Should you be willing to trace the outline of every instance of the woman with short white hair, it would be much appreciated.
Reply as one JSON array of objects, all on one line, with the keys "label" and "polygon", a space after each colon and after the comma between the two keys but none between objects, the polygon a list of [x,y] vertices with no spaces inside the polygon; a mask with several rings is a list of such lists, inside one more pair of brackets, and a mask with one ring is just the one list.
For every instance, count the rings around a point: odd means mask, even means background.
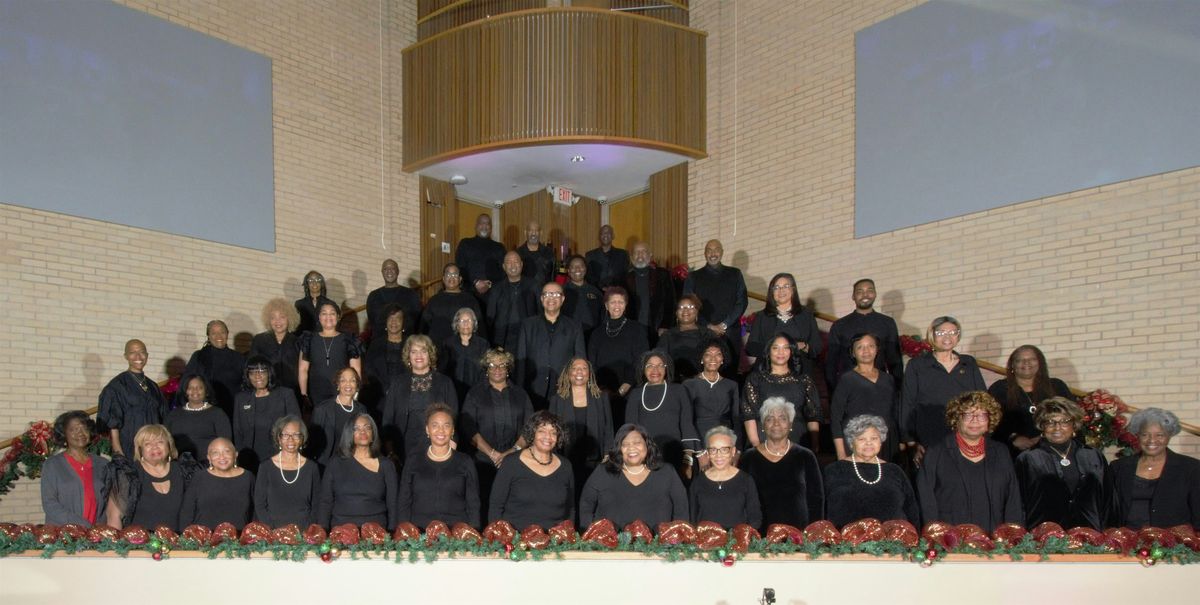
[{"label": "woman with short white hair", "polygon": [[839,528],[859,519],[872,518],[882,521],[900,519],[919,525],[919,508],[912,486],[898,465],[880,459],[879,454],[883,444],[887,441],[889,429],[884,417],[872,415],[859,415],[849,420],[843,429],[843,436],[850,455],[827,466],[824,471],[828,519]]},{"label": "woman with short white hair", "polygon": [[759,418],[765,437],[757,446],[748,450],[742,455],[739,466],[754,480],[763,510],[762,529],[779,522],[801,528],[814,521],[824,519],[824,491],[820,467],[812,451],[791,441],[789,434],[796,416],[795,405],[781,397],[770,397],[765,400],[759,410]]}]

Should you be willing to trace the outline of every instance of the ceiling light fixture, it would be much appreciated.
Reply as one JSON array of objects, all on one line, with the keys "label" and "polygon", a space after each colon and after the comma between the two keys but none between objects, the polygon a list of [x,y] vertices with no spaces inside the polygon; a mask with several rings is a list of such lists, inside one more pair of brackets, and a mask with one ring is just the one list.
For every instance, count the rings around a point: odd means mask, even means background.
[{"label": "ceiling light fixture", "polygon": [[584,162],[586,158],[584,156],[580,155],[575,155],[573,156],[572,156],[570,161],[573,163],[577,163]]}]

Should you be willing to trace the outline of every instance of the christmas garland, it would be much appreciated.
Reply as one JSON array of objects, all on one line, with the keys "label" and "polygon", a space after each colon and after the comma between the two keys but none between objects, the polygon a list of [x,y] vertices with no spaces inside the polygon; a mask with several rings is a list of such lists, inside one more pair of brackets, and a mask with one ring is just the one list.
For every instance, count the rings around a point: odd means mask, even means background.
[{"label": "christmas garland", "polygon": [[[40,477],[41,468],[46,459],[62,449],[52,443],[53,427],[48,421],[38,421],[31,424],[29,429],[14,440],[11,446],[0,460],[0,495],[7,494],[16,480],[23,476],[34,478]],[[88,449],[90,453],[98,455],[111,455],[111,443],[108,437],[97,436],[90,445]]]},{"label": "christmas garland", "polygon": [[804,555],[810,559],[854,555],[898,558],[928,567],[951,553],[993,559],[1006,557],[1014,561],[1033,556],[1043,560],[1053,555],[1125,555],[1149,566],[1159,563],[1200,564],[1200,540],[1190,526],[1161,529],[1110,529],[1103,533],[1086,527],[1065,531],[1055,523],[1044,523],[1030,532],[1015,524],[1004,524],[990,534],[971,524],[930,523],[919,536],[908,522],[867,519],[849,524],[840,531],[827,521],[818,521],[801,530],[787,525],[772,525],[764,538],[744,524],[729,532],[707,521],[694,526],[680,520],[661,524],[653,537],[644,524],[635,521],[618,534],[610,521],[599,520],[580,536],[568,522],[546,531],[534,525],[517,534],[504,520],[489,525],[482,534],[460,523],[450,532],[444,523],[434,522],[423,534],[410,524],[402,524],[391,536],[376,524],[337,526],[330,533],[315,525],[301,532],[296,526],[272,529],[252,522],[240,534],[228,523],[213,529],[191,525],[180,535],[164,527],[151,532],[134,525],[122,531],[103,526],[96,527],[0,524],[0,557],[36,550],[44,558],[87,551],[113,553],[124,558],[132,552],[146,552],[156,560],[168,559],[173,551],[196,551],[210,558],[247,558],[266,554],[279,561],[303,561],[312,555],[328,563],[341,559],[389,559],[396,563],[432,562],[442,557],[469,556],[539,561],[573,552],[635,553],[668,561],[696,560],[716,562],[728,567],[748,557],[770,558],[782,555]]}]

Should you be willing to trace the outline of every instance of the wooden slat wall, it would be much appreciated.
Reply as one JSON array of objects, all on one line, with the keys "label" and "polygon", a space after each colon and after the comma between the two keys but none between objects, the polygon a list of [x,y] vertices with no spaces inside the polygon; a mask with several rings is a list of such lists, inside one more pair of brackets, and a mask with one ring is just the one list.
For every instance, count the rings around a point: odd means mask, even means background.
[{"label": "wooden slat wall", "polygon": [[514,249],[525,242],[527,225],[530,220],[537,220],[541,225],[543,242],[551,247],[557,260],[562,260],[572,254],[581,254],[598,245],[598,234],[600,223],[600,204],[594,199],[581,196],[580,201],[573,206],[555,204],[548,193],[542,190],[505,203],[500,211],[500,226],[501,240],[507,249]]},{"label": "wooden slat wall", "polygon": [[581,200],[570,209],[571,226],[569,232],[568,247],[571,253],[582,255],[599,245],[598,233],[601,225],[600,216],[600,203],[594,199],[581,196]]},{"label": "wooden slat wall", "polygon": [[[458,205],[454,184],[422,176],[420,180],[421,264],[421,282],[440,277],[443,266],[454,258],[453,253],[459,239],[458,218]],[[440,246],[443,241],[451,243],[451,253],[443,253]],[[469,219],[473,224],[474,214]]]},{"label": "wooden slat wall", "polygon": [[543,142],[619,142],[662,149],[697,158],[706,156],[705,33],[649,18],[602,10],[573,8],[550,8],[503,15],[459,27],[404,49],[404,170],[411,172],[450,158],[486,150]]},{"label": "wooden slat wall", "polygon": [[686,162],[651,175],[649,193],[649,215],[651,227],[648,231],[650,249],[659,265],[669,269],[687,262],[687,222],[688,170]]},{"label": "wooden slat wall", "polygon": [[547,0],[471,0],[467,2],[441,0],[438,7],[426,13],[418,13],[418,40],[423,40],[448,30],[480,20],[511,12],[547,7]]},{"label": "wooden slat wall", "polygon": [[[604,4],[596,8],[622,8],[655,7],[671,5],[667,8],[653,8],[645,10],[629,11],[635,14],[685,26],[689,24],[689,12],[687,0],[601,0],[595,4]],[[581,6],[577,0],[573,5]],[[589,1],[588,6],[595,5]]]}]

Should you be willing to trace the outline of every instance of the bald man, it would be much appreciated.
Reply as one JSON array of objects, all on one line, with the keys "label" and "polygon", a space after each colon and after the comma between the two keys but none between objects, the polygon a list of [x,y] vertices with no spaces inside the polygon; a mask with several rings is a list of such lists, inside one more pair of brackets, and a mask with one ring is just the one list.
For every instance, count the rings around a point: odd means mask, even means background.
[{"label": "bald man", "polygon": [[455,254],[455,264],[459,267],[463,282],[463,289],[470,292],[483,299],[494,284],[502,280],[504,275],[501,266],[505,253],[504,245],[491,239],[492,229],[492,220],[489,214],[479,214],[476,220],[476,235],[459,241]]},{"label": "bald man", "polygon": [[539,286],[555,278],[555,259],[550,246],[543,242],[541,225],[536,221],[529,221],[526,231],[527,238],[525,242],[517,247],[516,251],[520,256],[523,263],[523,277],[530,279],[534,285]]},{"label": "bald man", "polygon": [[399,271],[398,263],[391,258],[382,262],[381,272],[385,285],[370,292],[367,299],[366,308],[368,323],[371,327],[371,340],[386,336],[386,308],[393,304],[398,306],[404,311],[404,332],[405,336],[414,334],[422,308],[419,294],[414,290],[398,283]]},{"label": "bald man", "polygon": [[518,382],[531,398],[535,409],[543,410],[548,408],[551,395],[555,392],[559,376],[568,362],[574,357],[586,357],[585,341],[582,327],[577,321],[561,312],[564,300],[564,288],[556,282],[548,282],[541,287],[540,299],[543,310],[541,314],[527,318],[522,322],[516,352]]},{"label": "bald man", "polygon": [[516,350],[519,331],[523,320],[537,314],[538,287],[529,279],[523,278],[523,264],[518,253],[510,250],[504,257],[502,265],[505,275],[505,279],[492,285],[487,301],[487,313],[488,323],[491,329],[490,340],[492,345],[503,347],[511,352]]},{"label": "bald man", "polygon": [[737,366],[733,362],[741,356],[740,319],[747,307],[747,294],[743,274],[739,269],[723,265],[724,246],[718,239],[712,239],[707,242],[704,249],[705,265],[690,272],[683,286],[683,294],[694,294],[702,300],[699,322],[724,338],[733,355],[726,365],[726,369]]},{"label": "bald man", "polygon": [[630,257],[627,251],[613,246],[615,235],[613,228],[609,225],[603,225],[599,231],[599,240],[600,246],[587,252],[585,256],[587,268],[587,281],[601,289],[613,285],[621,284],[630,267]]}]

